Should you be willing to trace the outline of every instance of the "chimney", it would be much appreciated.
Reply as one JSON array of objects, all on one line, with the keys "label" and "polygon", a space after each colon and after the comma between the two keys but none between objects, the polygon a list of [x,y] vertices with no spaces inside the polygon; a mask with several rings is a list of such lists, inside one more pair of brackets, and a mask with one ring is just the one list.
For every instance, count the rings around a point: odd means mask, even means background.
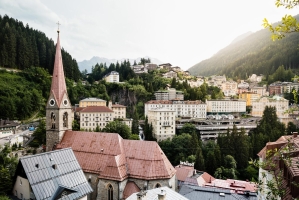
[{"label": "chimney", "polygon": [[160,194],[158,194],[158,200],[166,200],[166,191],[162,189]]},{"label": "chimney", "polygon": [[293,138],[296,138],[298,136],[298,132],[293,132]]},{"label": "chimney", "polygon": [[141,192],[137,193],[137,200],[146,200],[146,193],[148,192],[144,191],[139,191]]}]

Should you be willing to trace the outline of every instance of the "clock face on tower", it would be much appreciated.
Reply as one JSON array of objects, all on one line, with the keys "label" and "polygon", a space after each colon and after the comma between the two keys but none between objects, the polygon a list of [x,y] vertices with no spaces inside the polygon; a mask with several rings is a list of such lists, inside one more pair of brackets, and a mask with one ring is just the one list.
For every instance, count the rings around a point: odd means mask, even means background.
[{"label": "clock face on tower", "polygon": [[54,106],[55,104],[55,100],[54,99],[50,99],[49,104],[50,106]]},{"label": "clock face on tower", "polygon": [[68,100],[66,99],[63,100],[63,105],[66,106],[68,105]]}]

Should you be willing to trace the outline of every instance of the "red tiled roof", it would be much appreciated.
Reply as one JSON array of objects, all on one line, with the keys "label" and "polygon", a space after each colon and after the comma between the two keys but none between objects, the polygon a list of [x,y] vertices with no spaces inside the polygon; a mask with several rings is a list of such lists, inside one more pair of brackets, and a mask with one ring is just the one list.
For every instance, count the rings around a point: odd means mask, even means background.
[{"label": "red tiled roof", "polygon": [[60,45],[59,32],[58,34],[56,47],[56,51],[54,65],[52,80],[51,88],[50,93],[52,93],[58,103],[58,106],[60,106],[62,99],[64,94],[67,93],[65,81],[65,79],[63,67],[61,51]]},{"label": "red tiled roof", "polygon": [[205,172],[200,176],[206,181],[204,182],[209,183],[215,180],[215,178],[206,172]]},{"label": "red tiled roof", "polygon": [[112,107],[119,107],[126,108],[126,106],[118,104],[113,104]]},{"label": "red tiled roof", "polygon": [[160,179],[169,178],[174,175],[176,171],[171,164],[159,146],[157,142],[150,141],[130,140],[123,140],[129,171],[130,177],[146,179]]},{"label": "red tiled roof", "polygon": [[179,181],[185,181],[187,177],[191,177],[193,175],[194,171],[194,167],[183,165],[179,165],[175,167],[176,171],[176,176]]},{"label": "red tiled roof", "polygon": [[256,192],[257,189],[255,184],[250,182],[238,180],[229,179],[225,180],[219,179],[216,179],[211,182],[212,183],[207,183],[206,182],[205,187],[215,187],[224,189],[228,189],[231,190],[232,193],[238,193],[248,191],[252,192]]},{"label": "red tiled roof", "polygon": [[114,133],[84,132],[78,131],[66,131],[62,140],[56,147],[58,149],[73,147],[72,148],[79,163],[84,172],[88,172],[98,174],[99,178],[117,180],[121,181],[129,177],[147,179],[145,180],[170,178],[175,174],[175,170],[156,142],[149,141],[127,140],[122,139],[118,134]]},{"label": "red tiled roof", "polygon": [[112,110],[105,106],[89,106],[87,107],[86,107],[79,112],[83,112],[81,113],[89,112],[113,112]]},{"label": "red tiled roof", "polygon": [[131,194],[138,192],[140,192],[141,191],[139,187],[132,181],[128,181],[124,189],[123,193],[123,197],[124,199],[128,198]]},{"label": "red tiled roof", "polygon": [[75,110],[75,112],[79,112],[85,108],[86,107],[76,107]]}]

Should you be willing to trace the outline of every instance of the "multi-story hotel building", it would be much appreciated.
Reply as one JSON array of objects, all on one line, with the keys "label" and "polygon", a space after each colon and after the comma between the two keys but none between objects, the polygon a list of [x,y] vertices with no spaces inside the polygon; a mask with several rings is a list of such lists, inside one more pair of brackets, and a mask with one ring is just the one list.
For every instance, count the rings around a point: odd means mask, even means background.
[{"label": "multi-story hotel building", "polygon": [[106,106],[106,101],[102,99],[90,97],[91,98],[86,98],[80,101],[79,102],[79,107],[97,106]]},{"label": "multi-story hotel building", "polygon": [[258,94],[250,92],[246,92],[239,94],[239,99],[247,101],[246,102],[246,106],[252,106],[252,101],[255,101],[259,99],[260,98],[260,94]]},{"label": "multi-story hotel building", "polygon": [[114,115],[113,111],[107,107],[105,106],[88,106],[80,111],[80,128],[86,130],[94,131],[98,125],[100,129],[104,128],[109,122],[113,121]]},{"label": "multi-story hotel building", "polygon": [[288,109],[288,107],[289,101],[279,96],[274,96],[272,97],[263,97],[256,101],[253,101],[252,104],[252,116],[258,117],[262,117],[263,115],[264,110],[266,106],[271,106],[276,108],[276,111],[278,118],[283,118],[288,117],[288,114],[284,112]]},{"label": "multi-story hotel building", "polygon": [[151,124],[152,124],[153,130],[153,136],[159,141],[165,140],[165,139],[169,138],[171,139],[175,134],[175,111],[171,110],[168,108],[157,108],[148,111],[148,123]]},{"label": "multi-story hotel building", "polygon": [[227,81],[223,83],[222,82],[221,88],[222,92],[223,90],[224,96],[232,96],[236,95],[238,91],[238,87],[236,86],[238,86],[237,82],[233,81]]},{"label": "multi-story hotel building", "polygon": [[207,114],[223,114],[240,113],[238,114],[246,113],[246,101],[242,100],[208,100],[206,101],[207,109]]},{"label": "multi-story hotel building", "polygon": [[206,111],[207,107],[206,104],[201,101],[198,100],[194,101],[190,101],[170,100],[152,100],[145,103],[145,116],[147,116],[149,111],[158,108],[166,108],[175,111],[175,117],[181,117],[200,118],[206,118]]},{"label": "multi-story hotel building", "polygon": [[169,88],[166,90],[161,90],[157,91],[154,93],[156,100],[184,100],[184,95],[182,91],[178,91],[174,88]]},{"label": "multi-story hotel building", "polygon": [[106,81],[106,82],[110,82],[117,83],[119,82],[119,73],[115,71],[111,71],[111,72],[107,74],[104,78]]}]

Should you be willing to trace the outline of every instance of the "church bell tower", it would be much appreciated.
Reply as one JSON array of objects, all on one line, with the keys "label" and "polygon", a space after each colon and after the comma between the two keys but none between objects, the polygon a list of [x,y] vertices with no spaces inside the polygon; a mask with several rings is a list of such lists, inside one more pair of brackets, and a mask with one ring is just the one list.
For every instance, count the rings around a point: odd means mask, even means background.
[{"label": "church bell tower", "polygon": [[62,59],[60,43],[59,35],[60,31],[58,26],[58,32],[57,30],[58,35],[57,40],[55,57],[51,88],[49,97],[46,106],[46,151],[52,151],[56,144],[61,141],[65,131],[72,129],[72,118],[71,113],[72,115],[71,104],[67,92],[64,73]]}]

